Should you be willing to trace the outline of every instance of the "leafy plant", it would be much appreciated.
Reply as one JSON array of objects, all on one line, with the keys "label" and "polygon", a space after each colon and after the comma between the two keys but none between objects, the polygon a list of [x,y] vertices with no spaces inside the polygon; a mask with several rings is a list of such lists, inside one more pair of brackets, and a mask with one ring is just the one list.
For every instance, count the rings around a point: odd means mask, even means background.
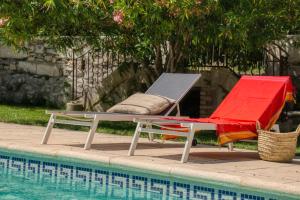
[{"label": "leafy plant", "polygon": [[[97,48],[105,48],[114,49],[120,52],[129,54],[144,66],[149,66],[152,62],[158,75],[162,71],[173,72],[185,67],[191,58],[198,59],[202,52],[214,46],[222,47],[222,53],[242,58],[247,62],[255,62],[261,55],[261,49],[274,41],[284,39],[287,34],[294,34],[299,30],[300,14],[300,0],[294,0],[169,0],[44,0],[25,0],[19,1],[1,0],[0,9],[0,18],[9,20],[4,24],[0,25],[0,40],[8,44],[23,47],[27,42],[36,38],[46,38],[47,42],[58,48],[63,49],[84,44]],[[111,40],[103,40],[104,36],[108,36]]]}]

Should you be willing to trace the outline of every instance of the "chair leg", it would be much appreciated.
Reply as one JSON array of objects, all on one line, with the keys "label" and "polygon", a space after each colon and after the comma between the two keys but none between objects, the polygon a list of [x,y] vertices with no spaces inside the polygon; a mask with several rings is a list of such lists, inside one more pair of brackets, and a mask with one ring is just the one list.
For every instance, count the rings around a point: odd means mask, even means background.
[{"label": "chair leg", "polygon": [[179,104],[177,102],[177,107],[176,105],[177,111],[176,116],[179,116],[177,117],[181,116],[181,113]]},{"label": "chair leg", "polygon": [[231,153],[234,149],[233,142],[229,143],[228,144],[228,149]]},{"label": "chair leg", "polygon": [[194,127],[193,129],[193,125],[191,125],[190,132],[188,134],[184,149],[181,160],[181,163],[183,163],[187,162],[189,156],[190,150],[192,145],[195,132]]},{"label": "chair leg", "polygon": [[[149,141],[153,142],[154,140],[154,134],[152,133],[148,133],[148,135]],[[152,127],[152,125],[146,125],[148,126],[146,127],[151,129]]]},{"label": "chair leg", "polygon": [[98,126],[99,121],[96,116],[95,116],[91,126],[90,129],[86,142],[84,148],[85,150],[89,150],[91,147],[92,142],[94,138],[95,133]]},{"label": "chair leg", "polygon": [[271,129],[272,130],[276,132],[280,132],[280,129],[279,124],[274,124]]},{"label": "chair leg", "polygon": [[148,133],[148,135],[149,141],[153,142],[154,140],[154,134],[152,133]]},{"label": "chair leg", "polygon": [[136,149],[140,134],[140,129],[141,123],[138,123],[133,137],[130,148],[128,154],[128,156],[133,156],[135,151],[135,149]]},{"label": "chair leg", "polygon": [[55,115],[53,114],[52,113],[48,122],[48,124],[43,137],[41,144],[47,144],[52,130],[55,123]]}]

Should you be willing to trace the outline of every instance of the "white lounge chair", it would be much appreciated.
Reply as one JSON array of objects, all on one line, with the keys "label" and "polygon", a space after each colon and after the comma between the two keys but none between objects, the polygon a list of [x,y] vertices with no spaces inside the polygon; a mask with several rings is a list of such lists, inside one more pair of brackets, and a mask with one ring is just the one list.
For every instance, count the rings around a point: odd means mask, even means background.
[{"label": "white lounge chair", "polygon": [[[279,130],[278,125],[272,125],[276,122],[284,105],[285,101],[289,101],[293,100],[292,96],[293,90],[292,84],[289,77],[256,76],[243,76],[240,80],[227,96],[212,115],[208,118],[191,119],[187,118],[186,119],[173,117],[165,117],[160,119],[156,118],[137,118],[133,121],[137,123],[137,125],[128,154],[129,156],[133,156],[138,142],[139,137],[141,132],[154,134],[171,135],[185,137],[186,141],[181,159],[182,163],[187,162],[195,132],[201,130],[216,130],[221,132],[219,140],[222,140],[223,144],[230,144],[232,149],[232,142],[247,139],[252,139],[257,137],[256,128],[256,122],[260,122],[263,126],[264,129],[269,129],[273,126],[273,129]],[[226,131],[225,126],[230,128]]]},{"label": "white lounge chair", "polygon": [[[177,109],[177,116],[180,116],[180,112],[179,103],[187,93],[195,84],[201,76],[200,74],[191,74],[169,73],[163,73],[152,85],[145,93],[148,94],[157,95],[169,98],[175,100],[174,104],[160,115],[153,116],[145,115],[124,114],[118,113],[96,112],[65,111],[46,111],[47,114],[51,114],[47,127],[42,140],[41,144],[47,144],[54,125],[57,124],[64,124],[84,126],[90,127],[89,133],[85,143],[84,149],[90,149],[99,121],[133,121],[133,119],[138,117],[145,118],[158,118],[162,116],[166,116],[170,115],[173,110]],[[57,119],[57,116],[61,116],[71,118],[67,120]],[[152,138],[152,134],[149,134],[150,138]],[[86,118],[83,121],[82,118]]]}]

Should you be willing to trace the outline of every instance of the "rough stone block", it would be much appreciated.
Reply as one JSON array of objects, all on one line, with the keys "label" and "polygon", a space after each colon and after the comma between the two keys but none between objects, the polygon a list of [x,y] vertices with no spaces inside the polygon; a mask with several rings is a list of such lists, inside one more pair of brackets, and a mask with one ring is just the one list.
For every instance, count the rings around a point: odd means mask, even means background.
[{"label": "rough stone block", "polygon": [[201,99],[200,103],[201,107],[203,104],[203,106],[211,104],[209,102],[203,101]]},{"label": "rough stone block", "polygon": [[57,54],[57,53],[54,49],[48,48],[46,50],[47,55],[48,54]]},{"label": "rough stone block", "polygon": [[45,61],[50,62],[52,62],[52,56],[51,55],[47,55],[44,57]]},{"label": "rough stone block", "polygon": [[292,73],[297,76],[299,76],[300,74],[300,65],[296,66],[298,65],[294,65],[292,66],[291,67]]},{"label": "rough stone block", "polygon": [[297,65],[300,64],[300,48],[291,48],[289,54],[288,62],[293,65]]},{"label": "rough stone block", "polygon": [[37,69],[36,73],[39,75],[56,76],[60,76],[60,73],[58,68],[55,64],[47,63],[40,63],[42,64],[37,64]]},{"label": "rough stone block", "polygon": [[52,58],[50,61],[50,62],[55,63],[62,64],[61,61],[57,60],[58,59],[54,56],[50,57]]},{"label": "rough stone block", "polygon": [[208,102],[212,101],[212,97],[210,96],[204,95],[206,96],[201,96],[201,100],[204,100]]},{"label": "rough stone block", "polygon": [[35,59],[35,57],[33,56],[31,56],[27,58],[27,61],[29,61],[33,62]]},{"label": "rough stone block", "polygon": [[40,54],[44,53],[44,46],[41,44],[39,44],[35,46],[35,53]]},{"label": "rough stone block", "polygon": [[22,59],[27,57],[28,56],[26,52],[18,52],[11,47],[4,46],[0,46],[0,58],[5,58],[18,59]]},{"label": "rough stone block", "polygon": [[35,57],[35,61],[38,62],[45,62],[44,58],[42,57],[37,57],[39,56]]},{"label": "rough stone block", "polygon": [[10,66],[4,66],[4,70],[10,70]]},{"label": "rough stone block", "polygon": [[10,69],[10,70],[14,71],[17,70],[17,66],[15,62],[10,63],[10,67],[9,65]]},{"label": "rough stone block", "polygon": [[32,62],[20,61],[17,66],[17,69],[22,71],[35,74],[37,72],[37,68],[36,63]]},{"label": "rough stone block", "polygon": [[212,106],[207,105],[203,106],[205,105],[201,106],[201,109],[206,110],[211,110],[212,108]]},{"label": "rough stone block", "polygon": [[5,66],[9,65],[10,64],[10,60],[8,59],[1,59],[0,61],[0,65]]}]

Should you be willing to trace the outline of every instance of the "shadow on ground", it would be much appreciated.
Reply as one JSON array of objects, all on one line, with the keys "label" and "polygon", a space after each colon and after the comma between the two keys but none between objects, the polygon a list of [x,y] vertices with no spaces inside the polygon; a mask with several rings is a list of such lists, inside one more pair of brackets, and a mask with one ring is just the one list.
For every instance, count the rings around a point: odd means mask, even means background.
[{"label": "shadow on ground", "polygon": [[[223,163],[243,162],[248,161],[260,160],[259,156],[257,152],[209,152],[205,151],[207,152],[194,152],[190,153],[188,163],[202,164]],[[156,156],[152,156],[155,157],[173,160],[180,160],[182,155],[180,154],[175,154],[177,155]],[[291,162],[285,164],[300,165],[300,160],[296,159],[295,159]]]},{"label": "shadow on ground", "polygon": [[[178,144],[172,143],[166,143],[156,142],[150,143],[146,142],[148,143],[138,143],[137,148],[137,150],[146,149],[161,149],[184,148],[184,144],[176,143]],[[116,151],[125,150],[129,150],[130,144],[132,143],[121,142],[123,143],[106,143],[96,144],[92,144],[91,149],[106,151],[104,150],[111,151]],[[64,145],[74,147],[83,148],[84,146],[84,144],[61,144]],[[201,144],[191,148],[202,148]],[[205,146],[205,148],[215,148],[215,146]]]},{"label": "shadow on ground", "polygon": [[[218,163],[239,162],[255,160],[259,159],[257,152],[226,152],[222,151],[218,152],[210,152],[204,151],[206,152],[194,152],[190,153],[188,162],[190,163],[205,164]],[[177,155],[155,156],[157,157],[167,159],[176,160],[180,160],[182,155],[180,154],[175,154]]]},{"label": "shadow on ground", "polygon": [[[222,163],[239,162],[255,160],[260,160],[259,156],[257,152],[239,152],[235,151],[231,152],[227,152],[221,149],[220,152],[211,152],[207,151],[208,147],[213,149],[217,147],[213,146],[208,146],[198,145],[195,147],[191,147],[194,149],[199,149],[198,152],[194,152],[190,153],[189,158],[189,163],[201,164]],[[166,159],[180,161],[182,154],[172,154],[172,148],[179,148],[183,150],[184,144],[180,144],[166,143],[165,144],[157,142],[150,143],[138,143],[137,150],[135,151],[154,149],[152,150],[163,149],[170,149],[170,154],[164,155],[155,155],[154,151],[152,156],[148,154],[144,156],[149,156],[153,157]],[[95,150],[106,151],[129,151],[130,143],[123,142],[121,143],[110,143],[92,144],[91,149]],[[83,148],[85,144],[63,144],[65,145],[79,148]],[[295,164],[300,165],[300,160],[296,159],[290,164]],[[205,151],[201,152],[201,148],[205,147]]]}]

